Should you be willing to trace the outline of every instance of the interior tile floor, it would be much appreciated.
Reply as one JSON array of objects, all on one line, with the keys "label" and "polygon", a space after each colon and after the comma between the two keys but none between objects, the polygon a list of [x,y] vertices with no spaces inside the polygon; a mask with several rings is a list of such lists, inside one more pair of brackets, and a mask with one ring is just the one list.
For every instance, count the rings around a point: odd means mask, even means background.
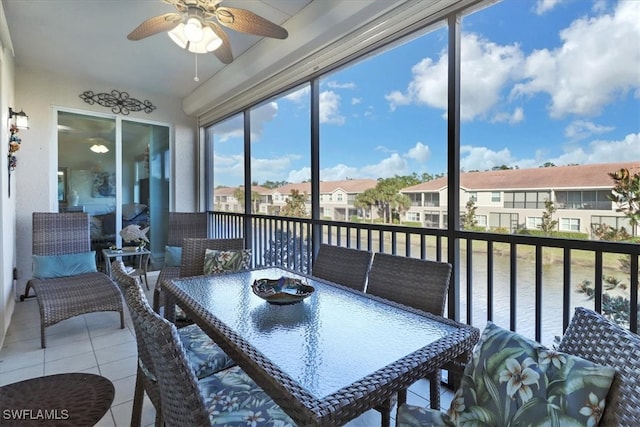
[{"label": "interior tile floor", "polygon": [[[117,427],[128,426],[130,422],[134,389],[137,358],[137,351],[133,325],[125,309],[126,325],[124,329],[119,329],[119,316],[113,312],[87,314],[63,321],[46,329],[47,337],[47,349],[40,348],[39,312],[36,300],[33,298],[17,303],[7,334],[0,352],[0,386],[39,376],[68,372],[85,372],[99,374],[111,380],[115,387],[115,397],[111,407],[97,426],[106,427]],[[421,380],[409,389],[408,402],[417,405],[428,406],[429,384],[427,380]],[[380,425],[380,414],[373,409],[346,424],[350,427],[375,427]],[[145,397],[142,426],[154,426],[155,411],[150,401]],[[448,407],[453,393],[442,387],[442,407]],[[159,272],[150,272],[149,283],[152,289]],[[147,297],[151,300],[152,290],[147,292]]]}]

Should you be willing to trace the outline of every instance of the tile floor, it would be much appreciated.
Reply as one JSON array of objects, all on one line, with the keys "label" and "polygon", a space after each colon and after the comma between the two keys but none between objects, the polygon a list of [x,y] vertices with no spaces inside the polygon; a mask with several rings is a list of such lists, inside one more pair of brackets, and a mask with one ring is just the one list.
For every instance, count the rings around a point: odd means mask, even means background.
[{"label": "tile floor", "polygon": [[[110,379],[115,387],[115,397],[110,410],[97,425],[101,427],[120,427],[129,425],[132,407],[137,359],[137,352],[133,326],[127,312],[125,317],[126,323],[125,329],[119,329],[119,316],[115,313],[92,313],[69,319],[47,328],[47,349],[41,349],[40,344],[39,314],[36,299],[29,299],[23,302],[18,302],[0,353],[0,386],[38,376],[67,372],[88,372],[102,375]],[[427,380],[421,380],[412,387],[408,396],[408,403],[428,406],[429,384]],[[371,410],[346,425],[350,427],[375,427],[380,425],[380,415],[376,410]],[[153,426],[155,411],[150,401],[145,397],[142,426]],[[452,394],[443,389],[442,406],[448,407]],[[158,272],[151,272],[149,279],[152,290]],[[153,291],[147,291],[147,295],[150,299]]]}]

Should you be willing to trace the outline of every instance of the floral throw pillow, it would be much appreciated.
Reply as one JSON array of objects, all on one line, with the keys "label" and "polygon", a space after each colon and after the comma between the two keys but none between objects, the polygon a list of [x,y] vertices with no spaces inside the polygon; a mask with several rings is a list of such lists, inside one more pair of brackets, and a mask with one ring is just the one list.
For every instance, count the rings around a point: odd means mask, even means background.
[{"label": "floral throw pillow", "polygon": [[204,274],[207,275],[216,274],[234,271],[246,270],[250,268],[251,264],[251,249],[237,250],[231,250],[225,251],[208,249],[205,251],[204,266]]},{"label": "floral throw pillow", "polygon": [[538,343],[489,322],[474,350],[472,360],[466,367],[460,388],[456,393],[447,414],[457,426],[544,426],[597,426],[604,409],[605,400],[615,372],[613,368],[599,365],[575,356],[549,349]]}]

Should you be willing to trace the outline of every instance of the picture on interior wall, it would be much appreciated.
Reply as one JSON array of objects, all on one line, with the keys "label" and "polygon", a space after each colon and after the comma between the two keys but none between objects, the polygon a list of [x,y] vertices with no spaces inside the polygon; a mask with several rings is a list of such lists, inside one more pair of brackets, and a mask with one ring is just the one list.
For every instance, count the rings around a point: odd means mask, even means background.
[{"label": "picture on interior wall", "polygon": [[58,168],[58,174],[57,172],[58,182],[57,186],[58,190],[58,202],[66,203],[67,199],[68,175],[68,168]]},{"label": "picture on interior wall", "polygon": [[115,173],[107,172],[102,172],[94,174],[93,187],[92,197],[96,198],[103,197],[115,197]]}]

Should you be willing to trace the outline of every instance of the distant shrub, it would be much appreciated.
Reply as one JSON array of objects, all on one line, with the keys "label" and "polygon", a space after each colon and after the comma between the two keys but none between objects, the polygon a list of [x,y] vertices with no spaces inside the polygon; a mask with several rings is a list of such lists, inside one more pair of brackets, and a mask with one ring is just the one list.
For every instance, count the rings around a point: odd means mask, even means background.
[{"label": "distant shrub", "polygon": [[585,240],[589,239],[589,234],[585,233],[566,231],[559,231],[545,232],[541,230],[535,229],[520,229],[516,231],[516,234],[535,236],[546,237],[560,238],[567,239],[572,239]]},{"label": "distant shrub", "polygon": [[422,225],[420,222],[414,221],[404,221],[400,223],[404,226],[415,227],[422,227]]}]

